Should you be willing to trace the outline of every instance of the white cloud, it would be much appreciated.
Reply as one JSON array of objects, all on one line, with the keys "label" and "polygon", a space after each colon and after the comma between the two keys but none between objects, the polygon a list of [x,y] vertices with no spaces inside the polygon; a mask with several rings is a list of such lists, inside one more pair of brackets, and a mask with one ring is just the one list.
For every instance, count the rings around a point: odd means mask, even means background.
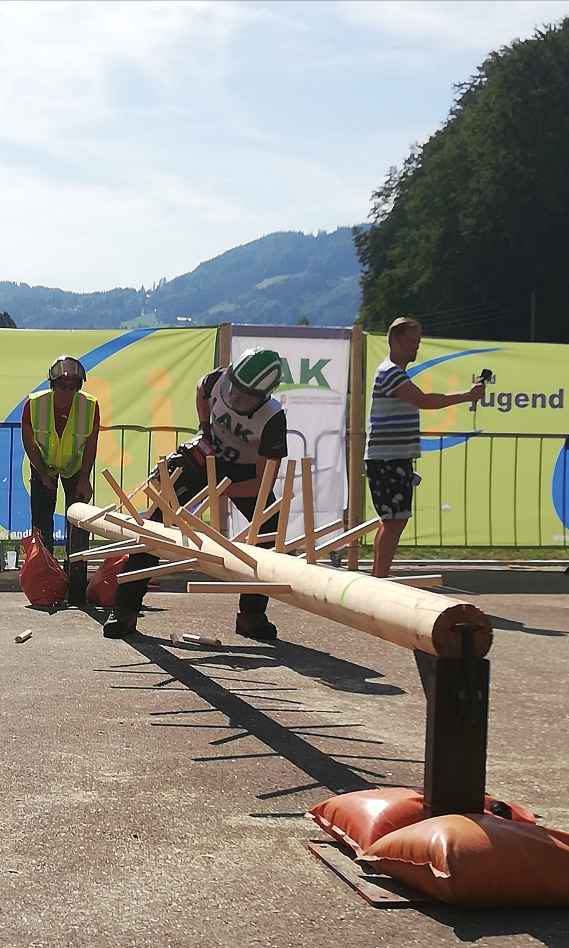
[{"label": "white cloud", "polygon": [[191,99],[192,81],[199,80],[207,70],[208,82],[215,82],[222,65],[223,49],[236,33],[260,15],[255,9],[221,0],[193,0],[189,3],[172,0],[128,2],[122,0],[86,2],[13,2],[0,2],[0,78],[2,89],[0,104],[0,122],[5,134],[28,142],[48,140],[60,132],[73,137],[116,117],[117,107],[113,99],[113,73],[118,68],[131,68],[166,95],[174,88],[181,73],[189,83],[188,90]]},{"label": "white cloud", "polygon": [[564,0],[507,0],[443,0],[359,0],[339,0],[336,6],[339,15],[351,24],[372,29],[387,37],[410,42],[433,43],[440,51],[475,50],[489,51],[511,42],[516,38],[526,38],[545,23],[558,21],[569,14],[569,2]]},{"label": "white cloud", "polygon": [[569,3],[479,2],[302,2],[219,0],[71,0],[31,2],[0,2],[0,278],[80,289],[104,289],[114,285],[138,285],[185,272],[211,256],[276,229],[314,230],[361,222],[367,215],[370,195],[390,165],[400,163],[412,141],[426,138],[445,116],[452,99],[452,82],[465,79],[487,52],[521,33],[528,36],[536,23],[569,13]]}]

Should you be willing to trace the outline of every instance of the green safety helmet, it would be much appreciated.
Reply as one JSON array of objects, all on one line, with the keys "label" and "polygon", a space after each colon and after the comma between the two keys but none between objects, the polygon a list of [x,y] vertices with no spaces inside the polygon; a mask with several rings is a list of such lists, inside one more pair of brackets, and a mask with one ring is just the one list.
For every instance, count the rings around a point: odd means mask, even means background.
[{"label": "green safety helmet", "polygon": [[273,390],[278,387],[282,376],[282,368],[279,354],[275,351],[256,347],[248,349],[229,366],[223,375],[221,394],[224,401],[232,410],[239,414],[251,415],[268,400]]}]

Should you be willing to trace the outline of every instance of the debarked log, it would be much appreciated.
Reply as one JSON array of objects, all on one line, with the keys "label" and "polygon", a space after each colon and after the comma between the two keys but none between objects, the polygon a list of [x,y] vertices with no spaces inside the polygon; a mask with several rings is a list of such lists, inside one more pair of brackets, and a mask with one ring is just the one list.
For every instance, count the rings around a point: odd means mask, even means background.
[{"label": "debarked log", "polygon": [[[237,582],[252,581],[291,586],[291,592],[275,593],[273,598],[311,613],[372,635],[406,648],[442,657],[459,658],[463,653],[463,629],[468,628],[470,655],[481,658],[488,653],[492,642],[492,628],[489,618],[474,605],[419,589],[357,573],[309,563],[304,559],[242,543],[235,544],[242,555],[255,562],[255,569],[230,551],[230,543],[223,547],[194,524],[194,528],[202,540],[202,552],[223,558],[223,564],[207,564],[206,573],[215,579]],[[103,513],[95,520],[96,506],[76,502],[68,510],[68,521],[78,526],[89,517],[91,531],[112,541],[138,538],[137,525],[130,517],[113,515],[111,523]],[[143,541],[151,552],[153,540],[149,533],[154,533],[158,542],[166,540],[177,545],[179,554],[173,546],[160,546],[160,557],[173,560],[187,558],[192,552],[192,543],[176,528],[146,520]]]}]

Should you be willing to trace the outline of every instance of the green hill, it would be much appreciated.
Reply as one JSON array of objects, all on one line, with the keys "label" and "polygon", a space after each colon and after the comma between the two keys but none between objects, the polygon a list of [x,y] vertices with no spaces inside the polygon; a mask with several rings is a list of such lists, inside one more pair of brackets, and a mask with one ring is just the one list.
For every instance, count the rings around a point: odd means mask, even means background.
[{"label": "green hill", "polygon": [[169,281],[162,279],[151,289],[117,288],[109,291],[82,294],[21,283],[0,282],[0,309],[8,311],[18,326],[24,328],[133,328],[143,326],[177,325],[176,316],[191,316],[193,326],[223,322],[291,325],[308,321],[310,325],[349,326],[354,322],[360,303],[359,268],[351,228],[344,227],[332,233],[320,232],[316,236],[295,232],[274,233],[228,251]]}]

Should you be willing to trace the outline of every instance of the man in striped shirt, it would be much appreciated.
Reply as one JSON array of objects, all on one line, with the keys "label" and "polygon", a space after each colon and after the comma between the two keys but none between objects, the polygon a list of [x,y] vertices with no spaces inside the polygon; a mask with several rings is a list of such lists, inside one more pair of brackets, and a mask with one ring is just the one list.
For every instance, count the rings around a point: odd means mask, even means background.
[{"label": "man in striped shirt", "polygon": [[468,391],[452,394],[425,393],[411,381],[405,369],[409,363],[415,361],[421,338],[421,325],[417,320],[407,317],[399,317],[392,322],[388,331],[389,356],[379,365],[375,376],[365,457],[367,475],[373,503],[382,523],[375,536],[372,574],[377,577],[387,577],[401,535],[411,515],[413,488],[421,479],[413,471],[413,459],[420,457],[419,409],[439,409],[466,402],[474,402],[483,397],[484,389],[483,384],[476,384]]}]

